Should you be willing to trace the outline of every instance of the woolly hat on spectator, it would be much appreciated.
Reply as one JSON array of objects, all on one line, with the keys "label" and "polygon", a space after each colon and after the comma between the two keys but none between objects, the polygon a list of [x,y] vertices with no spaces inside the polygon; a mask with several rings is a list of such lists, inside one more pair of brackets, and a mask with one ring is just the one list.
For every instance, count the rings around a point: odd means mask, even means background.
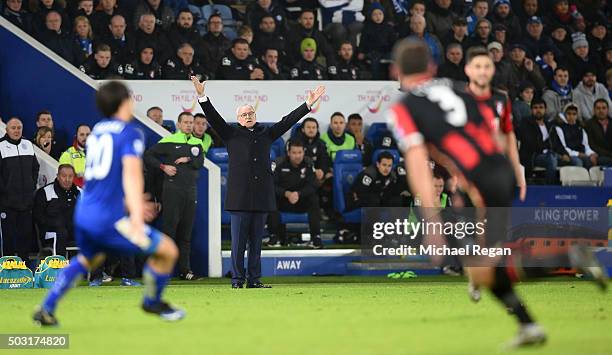
[{"label": "woolly hat on spectator", "polygon": [[306,49],[313,49],[316,53],[317,48],[317,44],[315,40],[312,38],[304,38],[306,39],[302,40],[300,47],[300,53],[304,53]]},{"label": "woolly hat on spectator", "polygon": [[373,2],[370,6],[369,11],[370,16],[374,10],[379,10],[383,12],[384,15],[384,8],[381,3],[377,2]]},{"label": "woolly hat on spectator", "polygon": [[505,4],[511,7],[511,4],[509,0],[495,0],[493,4],[493,8],[495,8],[500,5],[503,4]]},{"label": "woolly hat on spectator", "polygon": [[527,20],[527,24],[542,24],[542,19],[538,16],[532,16]]},{"label": "woolly hat on spectator", "polygon": [[589,47],[589,43],[588,42],[585,34],[579,32],[575,32],[577,33],[572,34],[572,49],[575,50],[580,47]]},{"label": "woolly hat on spectator", "polygon": [[487,50],[490,51],[493,49],[496,49],[500,51],[503,51],[503,47],[502,44],[496,41],[494,41],[488,44],[490,45],[487,46]]}]

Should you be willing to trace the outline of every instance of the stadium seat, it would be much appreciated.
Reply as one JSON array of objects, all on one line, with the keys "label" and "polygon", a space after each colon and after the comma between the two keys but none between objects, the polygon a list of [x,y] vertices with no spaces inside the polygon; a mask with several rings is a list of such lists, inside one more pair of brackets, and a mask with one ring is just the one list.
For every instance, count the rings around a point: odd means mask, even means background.
[{"label": "stadium seat", "polygon": [[226,148],[211,148],[208,153],[208,159],[217,165],[218,165],[221,171],[221,203],[222,207],[221,216],[221,224],[230,224],[230,216],[229,212],[225,211],[224,208],[225,198],[227,190],[228,163],[228,153]]},{"label": "stadium seat", "polygon": [[200,7],[190,4],[188,6],[194,17],[194,26],[198,31],[200,35],[201,36],[205,35],[207,31],[207,20],[204,16]]},{"label": "stadium seat", "polygon": [[162,126],[166,127],[171,133],[175,133],[176,131],[176,125],[174,121],[172,120],[163,120]]},{"label": "stadium seat", "polygon": [[302,125],[302,123],[296,123],[292,128],[290,132],[290,137],[292,138],[296,136],[297,132],[301,129]]},{"label": "stadium seat", "polygon": [[275,154],[275,158],[280,157],[285,155],[285,143],[282,137],[280,137],[272,143],[271,149]]},{"label": "stadium seat", "polygon": [[334,171],[333,182],[333,200],[335,209],[341,213],[346,223],[360,223],[361,219],[361,209],[357,209],[346,213],[345,195],[349,190],[355,178],[362,170],[362,155],[360,150],[345,150],[337,152],[333,167]]},{"label": "stadium seat", "polygon": [[308,221],[308,214],[306,213],[297,213],[281,212],[280,215],[280,219],[282,224],[293,223],[307,223]]},{"label": "stadium seat", "polygon": [[565,166],[560,168],[560,179],[563,186],[593,186],[597,184],[592,181],[588,170],[582,167],[572,166]]},{"label": "stadium seat", "polygon": [[388,152],[392,154],[393,156],[393,162],[394,168],[398,163],[399,165],[400,158],[400,154],[398,150],[386,149],[379,149],[375,150],[372,156],[372,164],[375,164],[379,155],[383,152]]},{"label": "stadium seat", "polygon": [[596,183],[598,185],[596,186],[601,186],[603,183],[604,179],[604,175],[603,168],[600,166],[594,166],[589,169],[589,172],[590,180]]},{"label": "stadium seat", "polygon": [[382,135],[384,133],[388,131],[387,125],[386,123],[376,122],[377,123],[372,123],[369,127],[366,133],[366,139],[373,143],[377,141]]}]

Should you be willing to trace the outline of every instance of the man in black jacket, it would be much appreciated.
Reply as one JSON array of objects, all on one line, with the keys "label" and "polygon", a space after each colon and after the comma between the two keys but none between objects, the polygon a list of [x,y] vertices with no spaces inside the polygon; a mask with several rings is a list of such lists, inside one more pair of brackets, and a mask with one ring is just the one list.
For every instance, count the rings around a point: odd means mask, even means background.
[{"label": "man in black jacket", "polygon": [[88,76],[95,80],[111,79],[118,76],[121,77],[123,74],[123,67],[121,64],[115,63],[112,57],[111,50],[109,46],[105,44],[99,44],[95,50],[94,56],[90,57],[86,62],[79,66],[79,69]]},{"label": "man in black jacket", "polygon": [[264,54],[261,59],[261,68],[263,71],[264,76],[264,80],[287,80],[287,74],[283,70],[279,62],[279,51],[275,48],[269,48],[265,50]]},{"label": "man in black jacket", "polygon": [[382,152],[378,157],[376,163],[368,167],[356,176],[346,200],[347,211],[361,207],[381,207],[402,206],[402,198],[398,192],[397,176],[393,170],[393,156],[388,152]]},{"label": "man in black jacket", "polygon": [[202,39],[204,43],[203,54],[203,58],[208,59],[204,63],[208,72],[215,73],[221,61],[221,59],[232,45],[231,41],[223,34],[223,22],[221,16],[218,14],[214,14],[209,17],[207,27],[208,25],[208,32],[204,35]]},{"label": "man in black jacket", "polygon": [[31,14],[22,7],[22,0],[6,0],[6,7],[2,11],[2,16],[28,34],[32,34],[32,18]]},{"label": "man in black jacket", "polygon": [[[278,158],[273,166],[276,201],[279,209],[270,214],[270,229],[280,240],[280,244],[286,245],[287,241],[285,225],[280,222],[280,212],[299,213],[307,213],[312,247],[318,249],[323,248],[320,236],[320,214],[316,180],[312,161],[304,155],[305,151],[303,142],[299,139],[291,139],[287,146],[287,156]],[[271,240],[270,244],[276,247],[278,240]]]},{"label": "man in black jacket", "polygon": [[194,116],[188,112],[182,112],[178,118],[178,131],[172,135],[164,137],[155,145],[147,150],[143,156],[148,169],[159,169],[165,173],[162,191],[162,206],[163,232],[175,240],[179,249],[179,258],[178,265],[180,278],[186,280],[195,280],[196,276],[191,269],[190,264],[192,228],[195,216],[197,199],[197,182],[199,175],[199,170],[204,162],[204,157],[201,140],[192,136]]},{"label": "man in black jacket", "polygon": [[210,76],[200,64],[197,60],[194,59],[194,48],[188,43],[184,43],[178,48],[176,57],[167,60],[163,68],[162,73],[163,79],[181,80],[187,78],[193,75],[197,76],[200,80],[206,80],[210,78]]},{"label": "man in black jacket", "polygon": [[136,30],[135,35],[136,47],[139,48],[146,44],[154,45],[156,55],[159,62],[162,63],[172,55],[171,46],[163,30],[156,27],[156,20],[154,15],[150,14],[144,14],[140,16],[139,23],[139,28]]},{"label": "man in black jacket", "polygon": [[58,171],[56,179],[52,182],[42,187],[36,192],[34,201],[33,216],[38,228],[39,238],[43,246],[52,249],[52,255],[65,255],[67,243],[74,239],[73,228],[73,221],[74,208],[81,191],[73,182],[75,176],[75,172],[73,166],[66,164],[58,166]]},{"label": "man in black jacket", "polygon": [[552,143],[555,139],[551,139],[552,129],[552,124],[546,118],[546,102],[540,98],[535,98],[531,104],[531,116],[522,121],[519,131],[519,141],[521,142],[519,154],[521,163],[525,168],[525,173],[526,177],[530,177],[534,167],[541,167],[546,168],[547,184],[555,184],[556,180],[557,157],[552,148]]},{"label": "man in black jacket", "polygon": [[355,62],[353,44],[348,40],[341,43],[338,51],[338,55],[335,62],[328,66],[328,73],[331,80],[357,80],[361,79],[360,73],[360,69]]},{"label": "man in black jacket", "polygon": [[284,63],[287,59],[287,55],[285,49],[285,37],[277,31],[275,19],[270,15],[266,15],[261,18],[260,23],[258,23],[259,31],[256,31],[252,45],[251,45],[254,56],[261,57],[270,46],[274,46],[278,51],[280,61]]},{"label": "man in black jacket", "polygon": [[327,151],[326,145],[320,138],[318,121],[314,118],[308,116],[303,122],[296,137],[302,140],[305,150],[305,156],[311,159],[314,165],[316,181],[318,186],[322,185],[325,179],[331,178],[331,161]]},{"label": "man in black jacket", "polygon": [[286,49],[289,57],[295,62],[300,60],[301,56],[301,47],[302,41],[306,38],[313,38],[316,42],[319,48],[319,53],[326,57],[328,64],[334,61],[334,53],[333,49],[322,32],[315,27],[315,14],[314,10],[303,10],[298,20],[299,24],[296,28],[289,32],[288,40]]},{"label": "man in black jacket", "polygon": [[32,215],[33,199],[39,172],[39,165],[35,155],[32,143],[22,137],[23,129],[23,123],[17,118],[10,118],[6,124],[6,134],[0,141],[0,239],[2,246],[2,255],[16,255],[26,260],[31,249],[33,220]]},{"label": "man in black jacket", "polygon": [[46,30],[41,33],[39,38],[40,42],[64,59],[74,65],[77,65],[81,63],[83,59],[80,49],[69,33],[62,29],[62,16],[57,11],[53,10],[48,12],[46,19]]},{"label": "man in black jacket", "polygon": [[[262,288],[267,287],[260,282],[261,272],[261,247],[265,221],[268,213],[276,210],[275,193],[269,153],[272,143],[281,136],[309,112],[312,106],[326,91],[322,85],[309,94],[305,102],[274,125],[267,127],[258,123],[254,108],[249,105],[239,106],[236,112],[239,126],[230,126],[218,113],[204,92],[204,85],[192,76],[192,81],[199,99],[200,105],[210,124],[226,144],[229,155],[229,168],[225,209],[231,212],[232,264],[232,288],[242,288],[246,278],[248,288]],[[244,265],[244,252],[249,241],[248,272],[245,278]]]},{"label": "man in black jacket", "polygon": [[245,39],[240,38],[233,40],[232,45],[231,52],[222,58],[216,73],[216,79],[235,80],[264,80],[264,74],[261,68],[259,68],[255,57],[249,55],[249,44]]}]

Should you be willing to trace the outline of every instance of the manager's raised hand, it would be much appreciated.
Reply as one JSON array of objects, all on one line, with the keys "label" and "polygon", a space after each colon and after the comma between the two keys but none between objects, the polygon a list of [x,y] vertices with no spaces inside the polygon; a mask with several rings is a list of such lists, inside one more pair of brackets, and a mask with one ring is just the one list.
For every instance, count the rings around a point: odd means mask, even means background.
[{"label": "manager's raised hand", "polygon": [[196,76],[191,76],[191,80],[194,85],[194,87],[198,96],[199,97],[205,96],[204,95],[204,87],[206,82],[200,82]]},{"label": "manager's raised hand", "polygon": [[325,93],[325,86],[318,86],[314,91],[310,91],[307,98],[306,103],[310,109],[314,103]]}]

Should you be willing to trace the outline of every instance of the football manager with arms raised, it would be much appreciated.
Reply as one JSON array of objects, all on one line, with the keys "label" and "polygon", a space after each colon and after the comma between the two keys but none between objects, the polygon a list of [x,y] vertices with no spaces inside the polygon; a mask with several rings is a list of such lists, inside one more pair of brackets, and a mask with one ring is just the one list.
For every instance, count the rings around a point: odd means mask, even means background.
[{"label": "football manager with arms raised", "polygon": [[[258,123],[254,108],[250,105],[244,105],[237,108],[236,113],[239,125],[233,126],[227,123],[216,110],[204,92],[205,83],[200,83],[196,76],[191,78],[197,93],[200,105],[211,126],[226,144],[229,156],[229,165],[225,209],[231,213],[231,224],[232,288],[242,288],[245,282],[247,288],[270,288],[260,282],[261,272],[261,249],[265,223],[268,212],[276,210],[275,192],[270,159],[270,150],[272,143],[310,112],[311,106],[325,93],[325,88],[321,85],[314,91],[309,93],[306,102],[301,105],[272,126],[268,127]],[[248,271],[245,276],[244,258],[247,242],[249,246],[248,257]]]}]

